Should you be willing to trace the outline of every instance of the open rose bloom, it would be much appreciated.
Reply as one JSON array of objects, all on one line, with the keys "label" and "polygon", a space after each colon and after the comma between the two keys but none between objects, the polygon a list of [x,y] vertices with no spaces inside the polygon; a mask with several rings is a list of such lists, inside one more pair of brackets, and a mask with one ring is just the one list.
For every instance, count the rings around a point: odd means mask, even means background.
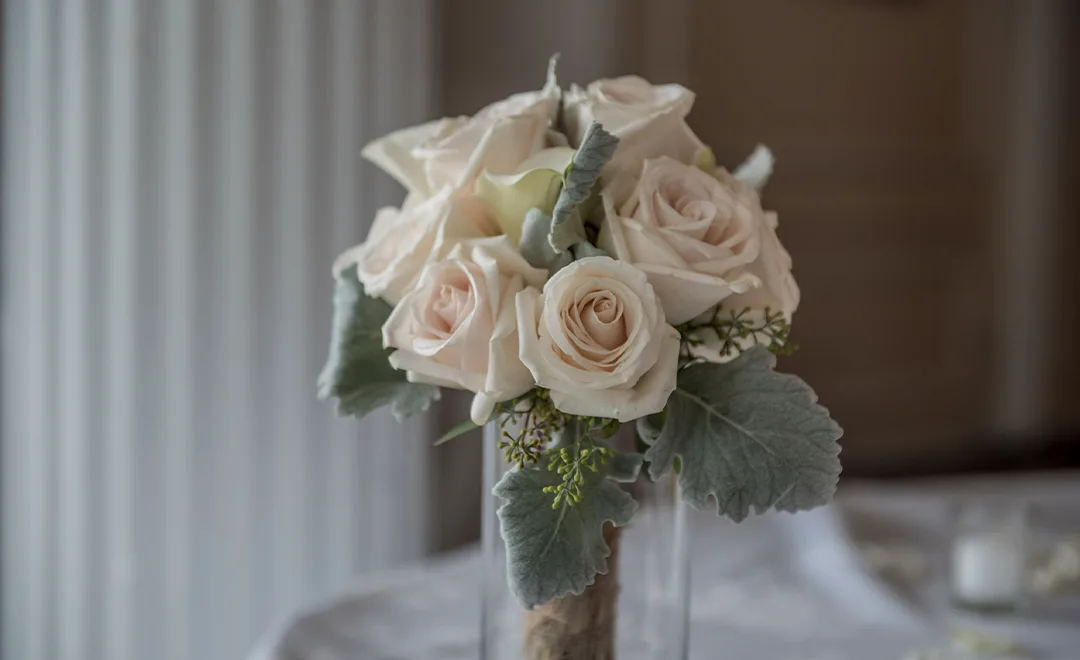
[{"label": "open rose bloom", "polygon": [[[655,85],[632,75],[561,89],[551,69],[547,86],[488,105],[472,116],[448,118],[397,131],[366,146],[364,155],[400,182],[407,192],[400,207],[379,209],[365,242],[344,251],[332,268],[338,283],[330,361],[320,379],[321,395],[339,400],[339,411],[359,416],[388,405],[399,418],[424,411],[445,387],[473,393],[469,427],[502,425],[500,447],[513,468],[496,490],[508,510],[523,506],[520,481],[536,480],[536,525],[543,524],[543,509],[581,516],[579,536],[564,538],[556,528],[550,537],[569,544],[567,579],[545,580],[549,567],[526,549],[531,534],[517,528],[532,509],[502,519],[515,593],[528,608],[583,591],[604,568],[607,542],[599,536],[604,520],[622,526],[634,512],[601,492],[606,483],[636,479],[644,461],[651,479],[675,472],[685,500],[739,520],[751,511],[807,509],[829,500],[839,472],[838,429],[802,380],[774,372],[775,357],[795,350],[788,337],[800,300],[789,253],[781,243],[778,214],[768,208],[762,190],[774,166],[772,153],[760,146],[744,164],[726,170],[686,122],[694,104],[694,93],[678,84]],[[621,424],[636,429],[637,441],[619,447],[612,437]],[[634,465],[627,475],[608,465]]]},{"label": "open rose bloom", "polygon": [[[550,391],[556,407],[566,414],[630,420],[661,412],[672,390],[678,365],[679,326],[731,299],[745,299],[750,314],[763,319],[767,307],[789,323],[800,296],[791,274],[791,259],[775,237],[776,214],[763,211],[757,191],[724,171],[711,168],[711,153],[686,123],[695,95],[681,85],[652,85],[640,77],[630,76],[572,88],[562,96],[556,88],[519,94],[485,108],[472,117],[458,117],[400,130],[367,146],[363,154],[399,180],[410,194],[402,209],[380,209],[367,241],[345,252],[334,265],[336,274],[354,265],[367,294],[397,306],[382,333],[393,366],[405,371],[408,381],[471,390],[481,402],[473,406],[473,422],[483,424],[494,409],[492,397],[509,401],[538,386]],[[589,125],[597,121],[620,142],[594,189],[600,204],[588,220],[593,243],[607,255],[590,257],[590,266],[558,270],[533,267],[515,251],[528,210],[535,208],[550,214],[566,170]],[[510,287],[518,301],[508,300],[498,275],[471,278],[469,286],[455,289],[435,279],[455,263],[459,273],[488,271],[496,260],[502,264],[504,278],[516,275],[521,284]],[[618,312],[607,324],[586,323],[577,316],[579,300],[565,301],[564,292],[593,288],[592,296]],[[451,338],[439,324],[444,317],[430,314],[433,297],[453,290],[460,298]],[[491,347],[507,343],[507,325],[493,322],[505,309],[511,311],[516,355]],[[497,234],[507,238],[496,250],[475,247]],[[562,103],[568,134],[557,133],[555,117]],[[507,196],[517,201],[508,218],[502,217]],[[533,380],[522,388],[521,373],[532,373]],[[705,344],[693,348],[695,354],[708,355]],[[571,312],[554,312],[558,305],[571,305]],[[748,341],[773,342],[763,334]],[[474,261],[486,254],[484,268]],[[434,336],[444,336],[436,351]],[[584,318],[598,319],[590,308]]]}]

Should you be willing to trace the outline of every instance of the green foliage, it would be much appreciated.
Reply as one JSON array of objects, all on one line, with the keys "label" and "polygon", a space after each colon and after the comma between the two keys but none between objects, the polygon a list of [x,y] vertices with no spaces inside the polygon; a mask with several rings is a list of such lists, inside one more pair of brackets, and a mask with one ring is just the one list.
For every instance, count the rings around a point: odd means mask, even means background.
[{"label": "green foliage", "polygon": [[[564,416],[562,426],[554,431],[555,440],[547,449],[548,458],[547,469],[561,476],[560,483],[545,487],[544,492],[554,494],[552,508],[557,508],[561,505],[574,506],[580,503],[584,495],[583,485],[587,472],[596,473],[601,467],[607,465],[608,459],[617,455],[612,449],[596,442],[597,436],[604,438],[611,437],[619,427],[619,422],[613,419],[597,417],[574,417]],[[636,479],[636,467],[633,473]]]},{"label": "green foliage", "polygon": [[838,440],[843,432],[823,407],[817,404],[814,392],[799,378],[774,372],[775,357],[762,347],[753,347],[728,364],[697,363],[681,370],[660,427],[653,418],[638,427],[644,440],[652,445],[645,454],[653,480],[661,477],[678,461],[678,479],[685,500],[696,508],[704,510],[710,497],[715,498],[718,513],[740,522],[753,509],[757,514],[769,509],[788,511],[806,510],[827,503],[833,495],[840,472]]},{"label": "green foliage", "polygon": [[557,484],[544,487],[542,492],[554,494],[552,509],[557,508],[564,502],[569,506],[575,506],[581,502],[584,492],[584,480],[587,472],[597,473],[602,465],[607,465],[608,457],[615,454],[611,448],[595,445],[575,449],[565,447],[553,449],[549,457],[547,469],[561,475],[561,481]]},{"label": "green foliage", "polygon": [[755,345],[764,344],[775,355],[791,355],[799,348],[797,344],[789,342],[790,324],[781,312],[775,312],[766,307],[762,316],[757,317],[749,307],[737,312],[723,309],[722,305],[717,305],[707,316],[703,315],[677,327],[682,337],[681,356],[684,362],[693,360],[693,348],[706,345],[717,350],[721,358],[732,357]]},{"label": "green foliage", "polygon": [[532,208],[526,213],[522,226],[519,250],[525,259],[534,267],[547,269],[551,275],[575,260],[592,256],[606,256],[605,252],[596,247],[590,240],[585,223],[585,217],[595,198],[592,193],[599,179],[601,169],[610,160],[620,140],[603,130],[600,124],[594,122],[587,131],[565,174],[553,211],[550,215],[540,208]]},{"label": "green foliage", "polygon": [[389,404],[395,417],[401,420],[425,410],[441,395],[436,386],[408,382],[405,373],[394,369],[387,360],[391,350],[383,349],[381,329],[392,309],[386,302],[366,295],[353,267],[340,273],[335,286],[333,323],[328,360],[318,379],[318,395],[320,399],[337,398],[337,413],[343,416],[350,415],[360,417]]},{"label": "green foliage", "polygon": [[570,418],[555,407],[547,391],[541,388],[536,389],[506,404],[499,417],[500,440],[497,446],[503,450],[506,461],[520,468],[537,463],[543,455],[551,441],[566,425]]},{"label": "green foliage", "polygon": [[454,426],[435,441],[434,446],[439,446],[476,429],[481,428],[470,419],[467,419]]},{"label": "green foliage", "polygon": [[769,180],[773,172],[775,161],[774,155],[766,146],[758,144],[754,151],[734,172],[733,177],[747,184],[756,191],[761,192]]},{"label": "green foliage", "polygon": [[554,53],[549,59],[545,86],[544,91],[557,93],[561,95],[561,89],[558,81],[557,70],[558,61],[560,57],[560,53]]},{"label": "green foliage", "polygon": [[594,122],[588,127],[571,165],[566,172],[565,183],[553,210],[549,242],[556,253],[564,252],[576,244],[587,241],[584,223],[584,215],[580,207],[588,200],[599,179],[603,167],[613,157],[620,139],[605,131],[599,123]]},{"label": "green foliage", "polygon": [[590,241],[583,241],[572,246],[570,251],[573,256],[574,260],[583,259],[588,257],[605,256],[609,256],[607,252],[595,246]]},{"label": "green foliage", "polygon": [[557,253],[551,245],[549,239],[551,229],[552,217],[540,209],[534,208],[526,213],[522,229],[522,236],[519,246],[519,252],[533,267],[546,269],[552,275],[573,261],[573,255],[568,252]]},{"label": "green foliage", "polygon": [[[548,391],[542,388],[536,388],[517,399],[503,403],[496,411],[500,432],[499,448],[503,450],[507,462],[520,468],[532,464],[536,464],[545,452],[569,446],[579,446],[583,442],[591,442],[591,436],[609,437],[618,427],[618,421],[613,419],[577,417],[566,414],[556,408]],[[583,430],[583,437],[570,437],[578,428]]]},{"label": "green foliage", "polygon": [[502,449],[507,462],[521,469],[544,462],[549,470],[560,476],[560,482],[543,490],[554,495],[553,508],[563,503],[573,506],[581,502],[585,472],[595,472],[617,453],[596,441],[613,436],[620,426],[619,420],[597,417],[579,417],[565,414],[556,408],[548,391],[542,388],[537,388],[516,399],[502,404],[497,412],[500,435],[498,448]]},{"label": "green foliage", "polygon": [[[620,526],[630,523],[637,506],[631,496],[616,485],[613,480],[635,480],[641,465],[641,455],[623,454],[590,442],[588,448],[579,445],[597,427],[583,420],[580,425],[574,420],[563,431],[562,445],[545,452],[536,465],[526,465],[508,471],[492,492],[504,502],[498,509],[502,535],[507,547],[508,572],[512,592],[528,608],[571,594],[579,594],[594,581],[597,574],[607,572],[607,558],[610,552],[602,533],[605,522]],[[552,505],[552,493],[556,493],[556,502]]]}]

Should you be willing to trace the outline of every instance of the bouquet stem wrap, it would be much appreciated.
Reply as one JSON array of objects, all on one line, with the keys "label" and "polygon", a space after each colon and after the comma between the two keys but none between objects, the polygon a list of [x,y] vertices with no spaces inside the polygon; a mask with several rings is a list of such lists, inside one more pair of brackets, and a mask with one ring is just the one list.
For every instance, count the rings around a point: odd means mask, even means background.
[{"label": "bouquet stem wrap", "polygon": [[524,616],[524,657],[528,660],[613,660],[615,656],[616,607],[620,588],[618,570],[621,529],[608,523],[603,530],[604,538],[610,549],[607,574],[597,575],[594,583],[586,588],[581,595],[571,595],[555,599],[526,612]]}]

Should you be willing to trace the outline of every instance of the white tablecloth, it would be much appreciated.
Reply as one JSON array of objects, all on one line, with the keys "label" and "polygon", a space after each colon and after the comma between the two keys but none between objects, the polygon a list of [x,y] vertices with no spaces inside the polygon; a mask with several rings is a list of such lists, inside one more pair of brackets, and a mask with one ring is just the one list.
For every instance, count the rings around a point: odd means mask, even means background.
[{"label": "white tablecloth", "polygon": [[[950,630],[960,626],[1001,636],[1029,647],[1035,659],[1080,660],[1080,597],[1037,602],[1021,614],[986,619],[958,613],[949,606],[945,577],[952,501],[961,496],[984,494],[1026,500],[1036,506],[1035,528],[1039,534],[1080,533],[1080,474],[1057,474],[893,484],[856,483],[846,485],[833,506],[797,515],[773,514],[752,518],[738,525],[704,514],[693,514],[691,656],[695,660],[898,660],[913,650],[945,646]],[[425,564],[373,577],[345,591],[342,596],[300,614],[271,633],[250,660],[474,660],[477,656],[479,559],[474,549]],[[928,560],[927,573],[920,579],[889,583],[866,568],[857,551],[859,543],[917,546]]]}]

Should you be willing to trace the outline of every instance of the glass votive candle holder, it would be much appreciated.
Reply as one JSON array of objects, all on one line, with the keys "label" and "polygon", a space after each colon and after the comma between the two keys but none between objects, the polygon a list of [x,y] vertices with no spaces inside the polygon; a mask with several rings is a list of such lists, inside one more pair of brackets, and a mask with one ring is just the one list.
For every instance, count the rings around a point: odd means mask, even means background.
[{"label": "glass votive candle holder", "polygon": [[983,612],[1005,612],[1015,610],[1025,602],[1027,593],[1028,549],[1028,508],[1025,503],[1004,501],[971,501],[961,503],[957,509],[951,561],[951,589],[953,602],[961,608]]}]

